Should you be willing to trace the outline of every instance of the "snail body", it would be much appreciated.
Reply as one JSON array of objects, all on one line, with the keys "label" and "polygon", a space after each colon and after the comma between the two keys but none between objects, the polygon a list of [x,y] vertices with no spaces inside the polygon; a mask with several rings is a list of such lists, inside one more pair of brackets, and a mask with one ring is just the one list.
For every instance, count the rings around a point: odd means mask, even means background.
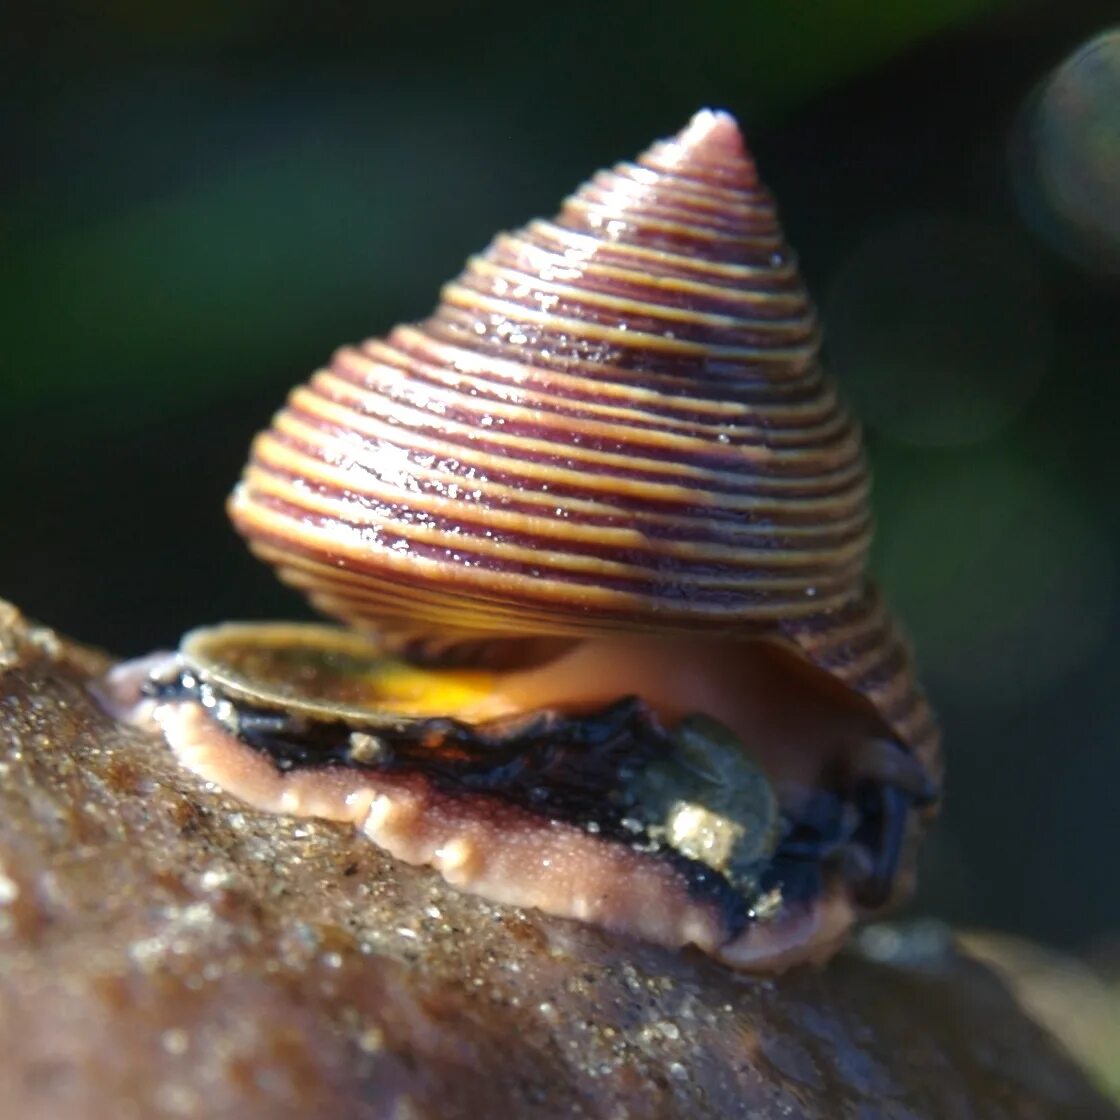
[{"label": "snail body", "polygon": [[817,319],[766,192],[730,115],[702,111],[680,135],[589,181],[567,200],[557,217],[496,238],[444,291],[431,318],[337,353],[259,434],[228,511],[251,548],[320,609],[354,629],[222,628],[196,633],[147,683],[148,704],[186,764],[259,807],[352,820],[400,859],[435,865],[449,881],[493,898],[587,920],[671,946],[694,944],[737,967],[778,967],[831,952],[858,911],[875,908],[904,889],[919,822],[935,799],[939,765],[936,725],[914,677],[908,650],[865,572],[872,527],[860,433],[819,364]]}]

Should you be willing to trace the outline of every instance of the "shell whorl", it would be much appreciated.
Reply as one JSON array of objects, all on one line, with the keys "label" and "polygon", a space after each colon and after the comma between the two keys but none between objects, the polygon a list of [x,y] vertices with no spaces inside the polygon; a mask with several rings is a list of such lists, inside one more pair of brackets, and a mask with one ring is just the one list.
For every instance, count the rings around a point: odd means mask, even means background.
[{"label": "shell whorl", "polygon": [[705,112],[679,136],[584,184],[557,217],[499,237],[446,288],[432,318],[336,354],[332,364],[295,393],[254,447],[253,459],[230,506],[238,529],[329,612],[356,622],[403,614],[475,630],[521,632],[655,625],[719,628],[812,612],[850,597],[868,547],[867,477],[855,428],[818,367],[816,319],[767,195],[730,116]]},{"label": "shell whorl", "polygon": [[[245,476],[230,501],[231,517],[254,549],[327,614],[381,629],[522,635],[594,633],[627,628],[780,632],[881,707],[874,693],[911,679],[905,652],[863,581],[871,531],[867,473],[857,429],[819,365],[817,319],[767,193],[730,115],[705,111],[675,137],[590,180],[564,202],[560,215],[499,236],[445,287],[430,318],[336,353],[331,364],[294,392],[269,429],[257,438]],[[911,684],[891,698],[893,726],[916,733],[928,714]],[[834,611],[859,632],[838,652],[827,640]]]}]

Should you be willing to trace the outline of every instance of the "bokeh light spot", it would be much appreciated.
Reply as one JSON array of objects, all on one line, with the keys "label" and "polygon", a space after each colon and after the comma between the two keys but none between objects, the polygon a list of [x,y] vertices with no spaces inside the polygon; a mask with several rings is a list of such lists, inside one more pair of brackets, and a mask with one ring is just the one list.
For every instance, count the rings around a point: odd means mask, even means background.
[{"label": "bokeh light spot", "polygon": [[1053,347],[1053,325],[1043,286],[1030,257],[1016,241],[975,220],[952,216],[917,215],[894,223],[869,237],[839,270],[825,305],[827,358],[857,412],[870,426],[899,441],[920,445],[962,445],[988,438],[1007,425],[1030,399],[1046,370]]},{"label": "bokeh light spot", "polygon": [[1087,267],[1120,273],[1120,27],[1100,34],[1074,51],[1028,100],[1018,120],[1012,144],[1013,172],[1024,217],[1032,228],[1062,253]]}]

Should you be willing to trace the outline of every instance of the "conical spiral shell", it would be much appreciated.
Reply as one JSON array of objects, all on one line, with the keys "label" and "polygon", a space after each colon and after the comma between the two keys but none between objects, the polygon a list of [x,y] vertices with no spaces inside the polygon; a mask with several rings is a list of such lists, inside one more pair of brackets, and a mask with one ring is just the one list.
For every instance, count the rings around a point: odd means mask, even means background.
[{"label": "conical spiral shell", "polygon": [[904,650],[863,576],[871,533],[867,472],[857,429],[819,365],[817,319],[764,187],[731,116],[703,111],[681,134],[586,182],[553,218],[498,237],[447,286],[432,317],[335,354],[332,364],[299,388],[256,443],[243,480],[230,501],[231,516],[256,551],[328,614],[370,627],[509,635],[574,634],[640,629],[786,634],[820,664],[868,696],[907,739],[933,734]]}]

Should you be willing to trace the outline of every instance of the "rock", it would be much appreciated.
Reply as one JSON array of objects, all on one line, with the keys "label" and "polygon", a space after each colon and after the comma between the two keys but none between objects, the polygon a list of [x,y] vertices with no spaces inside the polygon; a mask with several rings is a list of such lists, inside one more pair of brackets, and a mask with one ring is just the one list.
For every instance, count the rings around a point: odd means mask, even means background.
[{"label": "rock", "polygon": [[395,864],[348,828],[253,813],[179,770],[159,739],[113,722],[93,701],[86,685],[111,662],[23,622],[14,608],[2,607],[0,618],[0,1109],[5,1117],[98,1120],[113,1117],[303,1118],[611,1117],[986,1118],[1110,1117],[1117,1115],[988,970],[933,939],[934,945],[885,963],[851,951],[823,971],[798,970],[774,981],[737,976],[697,954],[672,954],[529,911],[498,907],[455,892],[431,872]]},{"label": "rock", "polygon": [[1008,986],[1019,1004],[1035,1019],[1065,1043],[1106,1094],[1120,1101],[1120,979],[1110,974],[1106,961],[1101,961],[1102,969],[1046,948],[1005,935],[970,931],[958,939],[968,954],[991,968]]}]

